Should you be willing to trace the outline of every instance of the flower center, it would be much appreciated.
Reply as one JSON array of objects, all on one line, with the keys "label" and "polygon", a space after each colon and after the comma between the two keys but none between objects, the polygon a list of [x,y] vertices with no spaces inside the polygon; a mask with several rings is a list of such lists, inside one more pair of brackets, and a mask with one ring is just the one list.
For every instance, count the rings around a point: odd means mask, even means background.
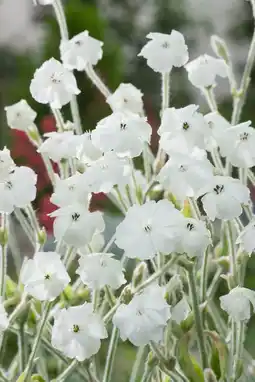
[{"label": "flower center", "polygon": [[138,316],[142,316],[142,311],[138,309],[136,312],[137,317]]},{"label": "flower center", "polygon": [[151,225],[147,224],[144,228],[145,232],[147,233],[151,232],[152,229]]},{"label": "flower center", "polygon": [[82,45],[82,41],[78,40],[75,42],[75,45],[80,46]]},{"label": "flower center", "polygon": [[14,187],[13,186],[12,182],[8,181],[5,183],[5,188],[10,190]]},{"label": "flower center", "polygon": [[249,133],[245,132],[241,134],[240,135],[240,140],[243,141],[247,141],[249,136]]},{"label": "flower center", "polygon": [[45,280],[49,280],[50,278],[50,274],[45,274],[44,278]]},{"label": "flower center", "polygon": [[214,190],[214,192],[218,195],[224,190],[224,186],[222,185],[216,185],[213,190]]},{"label": "flower center", "polygon": [[75,213],[73,214],[72,215],[72,220],[74,221],[78,221],[79,217],[80,219],[80,214],[79,213]]},{"label": "flower center", "polygon": [[188,122],[184,122],[182,126],[183,130],[187,131],[190,127],[189,123]]},{"label": "flower center", "polygon": [[51,75],[50,80],[51,78],[52,83],[57,84],[61,83],[61,82],[60,78],[59,80],[60,74],[55,73]]},{"label": "flower center", "polygon": [[125,131],[127,128],[127,127],[126,123],[121,123],[120,125],[120,129],[121,131]]},{"label": "flower center", "polygon": [[170,47],[170,46],[169,42],[165,41],[161,46],[162,46],[162,48],[166,49]]},{"label": "flower center", "polygon": [[69,185],[68,188],[70,191],[74,191],[75,187],[73,183],[72,185]]},{"label": "flower center", "polygon": [[195,229],[195,225],[192,223],[188,223],[187,225],[187,229],[190,231],[194,230]]},{"label": "flower center", "polygon": [[72,329],[74,333],[78,333],[80,330],[80,329],[79,325],[75,324],[74,324]]},{"label": "flower center", "polygon": [[187,167],[183,165],[182,164],[179,168],[180,172],[186,172],[187,171]]}]

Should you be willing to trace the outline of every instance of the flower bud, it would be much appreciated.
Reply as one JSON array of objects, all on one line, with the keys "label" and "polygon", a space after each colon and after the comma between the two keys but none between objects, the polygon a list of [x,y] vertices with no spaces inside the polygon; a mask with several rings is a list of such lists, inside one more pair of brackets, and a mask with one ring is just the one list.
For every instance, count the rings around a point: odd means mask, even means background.
[{"label": "flower bud", "polygon": [[230,55],[226,44],[225,41],[218,36],[217,35],[213,35],[212,37],[211,35],[211,45],[214,52],[218,57],[223,59],[226,63],[228,66],[230,62]]},{"label": "flower bud", "polygon": [[131,301],[133,297],[133,295],[130,285],[127,285],[123,290],[120,297],[120,302],[125,304],[129,304],[130,300]]},{"label": "flower bud", "polygon": [[36,126],[36,125],[33,124],[28,128],[26,132],[28,137],[30,141],[35,147],[39,147],[42,142],[42,140],[38,130]]},{"label": "flower bud", "polygon": [[47,239],[47,234],[45,228],[42,228],[38,234],[37,236],[38,242],[40,245],[41,246],[43,246],[45,243]]},{"label": "flower bud", "polygon": [[148,368],[154,368],[159,362],[158,358],[155,355],[152,351],[150,351],[147,358],[147,364]]},{"label": "flower bud", "polygon": [[8,232],[6,227],[1,227],[0,230],[0,245],[4,247],[6,244],[7,246],[8,240]]},{"label": "flower bud", "polygon": [[212,369],[207,368],[207,369],[204,370],[204,378],[205,382],[217,382],[217,379]]},{"label": "flower bud", "polygon": [[140,262],[136,267],[133,273],[132,282],[132,288],[134,288],[134,289],[144,281],[145,281],[148,276],[148,268],[146,262],[142,261],[144,262]]}]

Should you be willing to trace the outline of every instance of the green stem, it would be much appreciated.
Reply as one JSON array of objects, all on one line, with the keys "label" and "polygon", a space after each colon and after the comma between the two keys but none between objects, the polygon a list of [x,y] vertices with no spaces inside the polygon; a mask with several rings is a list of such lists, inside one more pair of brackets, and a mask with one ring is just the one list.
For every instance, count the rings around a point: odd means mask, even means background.
[{"label": "green stem", "polygon": [[253,170],[252,169],[248,169],[248,177],[253,186],[255,185],[255,175],[253,174]]},{"label": "green stem", "polygon": [[87,75],[92,82],[98,89],[103,95],[106,99],[111,95],[111,93],[104,83],[95,71],[92,65],[87,65],[87,67],[85,70]]},{"label": "green stem", "polygon": [[206,351],[204,334],[199,306],[197,295],[196,285],[194,271],[193,267],[191,267],[188,271],[189,288],[192,302],[194,318],[195,325],[199,350],[203,369],[207,368],[208,366],[207,354]]},{"label": "green stem", "polygon": [[214,90],[212,86],[205,88],[203,93],[204,93],[205,98],[211,111],[213,112],[218,110],[217,105],[216,99],[215,97]]},{"label": "green stem", "polygon": [[112,376],[113,366],[115,358],[117,348],[118,344],[119,336],[119,332],[117,328],[115,327],[113,327],[109,346],[107,355],[103,378],[102,382],[110,382],[112,381],[111,376]]},{"label": "green stem", "polygon": [[24,333],[24,325],[20,325],[20,326],[18,330],[18,345],[19,363],[19,368],[21,374],[25,368],[27,357],[27,345]]},{"label": "green stem", "polygon": [[238,361],[241,361],[244,347],[244,342],[245,328],[246,324],[243,322],[239,322],[238,325],[238,335],[236,339],[236,350],[234,355],[233,374],[233,378],[232,376],[233,381],[237,381],[238,379]]},{"label": "green stem", "polygon": [[34,232],[32,228],[28,222],[26,218],[20,209],[16,208],[15,207],[14,212],[15,216],[17,219],[23,230],[31,243],[34,248],[35,246],[35,237]]},{"label": "green stem", "polygon": [[114,188],[117,195],[119,201],[125,211],[129,210],[128,209],[120,192],[118,186],[114,186],[116,187]]},{"label": "green stem", "polygon": [[136,354],[136,358],[134,363],[129,381],[130,382],[136,382],[138,378],[141,365],[144,360],[144,358],[146,351],[146,346],[140,346]]},{"label": "green stem", "polygon": [[79,364],[79,363],[76,359],[74,360],[73,360],[69,366],[57,377],[55,381],[58,382],[63,382],[67,380],[67,378],[71,377],[72,374]]},{"label": "green stem", "polygon": [[204,255],[203,259],[201,276],[200,295],[200,302],[203,303],[206,299],[207,284],[208,278],[208,263],[210,252],[208,248],[207,248]]},{"label": "green stem", "polygon": [[105,289],[105,293],[107,301],[111,308],[115,305],[115,298],[109,286],[106,285],[104,289]]},{"label": "green stem", "polygon": [[1,268],[0,287],[0,295],[2,299],[2,303],[5,299],[6,282],[7,268],[7,251],[8,247],[7,244],[1,246]]},{"label": "green stem", "polygon": [[197,219],[198,220],[200,220],[201,216],[199,209],[199,208],[195,199],[193,198],[188,198],[192,212],[193,217]]},{"label": "green stem", "polygon": [[233,277],[234,282],[237,286],[238,281],[238,277],[236,259],[236,252],[233,234],[233,227],[231,222],[227,220],[226,225],[226,232],[228,244],[229,253],[231,265],[231,270]]}]

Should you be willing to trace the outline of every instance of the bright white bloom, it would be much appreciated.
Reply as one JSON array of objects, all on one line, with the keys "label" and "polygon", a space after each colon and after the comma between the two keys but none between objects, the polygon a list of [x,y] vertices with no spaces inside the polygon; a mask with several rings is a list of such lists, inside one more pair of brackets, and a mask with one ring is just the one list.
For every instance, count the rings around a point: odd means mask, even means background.
[{"label": "bright white bloom", "polygon": [[240,234],[237,239],[236,242],[236,244],[240,244],[245,251],[250,255],[255,251],[255,222],[254,220],[248,224]]},{"label": "bright white bloom", "polygon": [[209,128],[202,114],[197,111],[200,106],[194,105],[190,105],[181,109],[169,108],[164,111],[161,124],[158,132],[161,137],[160,141],[160,145],[168,154],[172,154],[173,152],[182,153],[188,153],[196,146],[204,150],[205,146],[205,138],[210,134]]},{"label": "bright white bloom", "polygon": [[50,132],[43,135],[47,138],[38,149],[38,152],[45,154],[51,159],[55,162],[58,162],[62,159],[67,159],[75,157],[77,152],[77,148],[79,143],[79,136],[74,135],[72,131],[68,131],[64,132]]},{"label": "bright white bloom", "polygon": [[107,332],[103,322],[100,316],[93,312],[93,305],[90,303],[86,303],[80,306],[71,307],[67,309],[62,309],[56,314],[54,324],[52,330],[52,339],[51,341],[53,346],[65,354],[68,358],[75,358],[81,362],[95,354],[99,351],[101,344],[101,339],[107,338]]},{"label": "bright white bloom", "polygon": [[190,307],[187,301],[187,298],[184,296],[175,306],[171,308],[171,319],[178,323],[179,324],[188,317],[188,316],[191,311]]},{"label": "bright white bloom", "polygon": [[80,135],[79,136],[79,143],[77,147],[76,157],[85,164],[90,164],[94,161],[98,159],[102,156],[102,152],[97,148],[95,146],[92,141],[92,139],[91,132],[85,132],[84,134]]},{"label": "bright white bloom", "polygon": [[233,320],[237,322],[249,320],[251,316],[251,305],[255,310],[255,291],[242,287],[238,286],[233,289],[226,295],[220,297],[221,308],[227,312]]},{"label": "bright white bloom", "polygon": [[109,96],[106,101],[110,106],[113,112],[121,111],[119,112],[130,112],[136,114],[143,115],[143,103],[142,99],[143,93],[133,85],[129,83],[121,83],[114,93]]},{"label": "bright white bloom", "polygon": [[42,301],[46,300],[49,301],[53,301],[64,289],[70,282],[70,278],[66,270],[64,265],[61,260],[59,254],[55,252],[36,252],[33,259],[27,260],[24,265],[21,272],[21,282],[24,284],[26,292],[31,295],[35,298]]},{"label": "bright white bloom", "polygon": [[119,225],[116,230],[116,242],[117,246],[123,249],[127,257],[132,258],[137,258],[143,260],[153,258],[158,252],[169,253],[175,249],[177,237],[176,236],[176,227],[182,217],[178,210],[175,209],[171,202],[165,200],[161,200],[158,202],[150,201],[142,205],[134,205],[130,207],[124,219]]},{"label": "bright white bloom", "polygon": [[34,0],[35,3],[37,3],[41,5],[47,5],[54,4],[52,3],[56,0]]},{"label": "bright white bloom", "polygon": [[211,220],[217,218],[225,220],[230,220],[235,218],[241,215],[242,211],[242,204],[248,205],[250,198],[250,193],[249,189],[238,180],[231,177],[225,176],[214,176],[211,181],[198,192],[198,196],[202,196],[203,207],[206,213]]},{"label": "bright white bloom", "polygon": [[164,288],[154,284],[146,288],[139,294],[135,295],[134,297],[128,305],[122,304],[119,306],[113,318],[113,323],[120,331],[120,338],[125,341],[127,339],[136,346],[142,346],[148,344],[151,340],[157,343],[163,340],[163,333],[166,326],[167,322],[171,316],[170,307],[166,302],[164,298]]},{"label": "bright white bloom", "polygon": [[222,156],[227,158],[232,165],[237,167],[246,168],[253,167],[255,164],[255,149],[254,151],[255,143],[255,132],[254,128],[250,126],[251,122],[252,121],[248,121],[232,127],[231,127],[223,132],[218,139],[220,150]]},{"label": "bright white bloom", "polygon": [[0,181],[8,177],[9,173],[15,168],[15,164],[11,157],[10,152],[10,150],[5,147],[3,150],[0,150]]},{"label": "bright white bloom", "polygon": [[37,113],[28,105],[27,101],[22,99],[17,103],[10,106],[5,107],[6,114],[8,126],[13,129],[24,131],[28,130],[28,128],[34,125],[34,121],[36,117]]},{"label": "bright white bloom", "polygon": [[178,252],[181,253],[186,253],[190,257],[203,257],[206,249],[211,242],[211,238],[210,233],[206,227],[205,222],[191,218],[183,218],[179,225],[179,234],[178,232],[179,237]]},{"label": "bright white bloom", "polygon": [[3,303],[2,303],[0,299],[0,333],[4,331],[8,328],[9,322],[8,316],[6,311],[5,310]]},{"label": "bright white bloom", "polygon": [[59,109],[66,104],[70,102],[73,95],[81,93],[77,86],[75,77],[72,72],[68,71],[60,62],[53,58],[49,60],[44,62],[40,68],[35,71],[34,76],[31,82],[30,87],[30,91],[34,99],[38,102],[44,104],[50,104],[51,107],[55,109]]},{"label": "bright white bloom", "polygon": [[180,154],[174,153],[169,159],[161,170],[158,176],[159,182],[163,185],[166,190],[171,190],[171,191],[177,199],[182,200],[186,199],[186,197],[193,197],[196,193],[213,175],[213,167],[205,155],[202,157],[197,157],[196,152],[193,152],[185,154]]},{"label": "bright white bloom", "polygon": [[65,243],[71,246],[78,248],[83,246],[89,244],[95,234],[104,231],[105,226],[103,218],[101,212],[94,212],[92,213],[88,211],[85,205],[76,203],[66,207],[63,207],[57,210],[50,214],[50,216],[55,217],[53,228],[55,237],[57,241],[63,239]]},{"label": "bright white bloom", "polygon": [[0,181],[0,212],[13,213],[14,207],[25,208],[31,202],[35,199],[36,195],[36,186],[37,176],[31,168],[25,167],[15,167],[4,180]]},{"label": "bright white bloom", "polygon": [[205,119],[208,124],[210,132],[210,134],[206,139],[206,150],[210,151],[218,147],[219,138],[220,138],[222,134],[227,133],[227,130],[231,125],[228,121],[217,112],[211,112],[204,116]]},{"label": "bright white bloom", "polygon": [[125,114],[116,112],[105,118],[98,123],[95,130],[92,133],[92,143],[103,152],[115,151],[120,156],[132,158],[140,155],[144,147],[145,142],[149,144],[152,130],[150,125],[146,121],[146,119],[134,114]]},{"label": "bright white bloom", "polygon": [[107,152],[104,156],[100,158],[96,161],[91,163],[91,164],[86,170],[83,175],[83,182],[88,191],[92,192],[97,193],[101,192],[108,193],[112,190],[115,185],[124,185],[129,182],[130,170],[129,162],[125,159],[118,158],[115,153],[111,152]]},{"label": "bright white bloom", "polygon": [[219,76],[224,78],[227,77],[227,66],[224,60],[210,56],[206,54],[200,56],[186,65],[186,69],[188,73],[188,77],[190,81],[194,86],[199,87],[205,87],[214,86],[216,83],[216,77]]},{"label": "bright white bloom", "polygon": [[143,47],[141,51],[138,55],[143,57],[147,59],[147,63],[154,71],[159,72],[170,72],[173,66],[180,67],[186,64],[189,58],[188,53],[188,49],[185,43],[183,35],[179,32],[175,30],[172,30],[171,34],[153,33],[149,33],[146,37],[151,40]]},{"label": "bright white bloom", "polygon": [[60,179],[58,175],[56,175],[56,181],[53,193],[51,197],[51,202],[60,207],[68,206],[74,203],[79,203],[83,204],[87,207],[89,205],[90,197],[85,191],[83,185],[83,181],[82,183],[83,178],[82,174],[78,173],[68,178],[64,179]]},{"label": "bright white bloom", "polygon": [[80,275],[82,282],[90,288],[94,290],[98,290],[102,288],[107,285],[114,289],[118,289],[122,284],[125,284],[126,280],[123,274],[121,261],[112,258],[114,255],[110,253],[92,253],[87,255],[81,256],[79,260],[79,266],[76,273]]},{"label": "bright white bloom", "polygon": [[103,42],[100,41],[88,35],[90,33],[86,30],[78,34],[68,41],[62,40],[60,47],[61,59],[65,67],[70,70],[76,69],[80,71],[84,71],[87,65],[96,65],[98,61],[102,58],[103,52],[102,50]]}]

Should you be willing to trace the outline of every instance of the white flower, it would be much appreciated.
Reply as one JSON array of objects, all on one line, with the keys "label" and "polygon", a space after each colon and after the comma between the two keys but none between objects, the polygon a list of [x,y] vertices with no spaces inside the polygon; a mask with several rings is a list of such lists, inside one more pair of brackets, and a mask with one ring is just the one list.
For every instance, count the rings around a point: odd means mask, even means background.
[{"label": "white flower", "polygon": [[93,307],[91,303],[86,303],[80,306],[71,307],[67,309],[62,309],[57,313],[52,330],[52,339],[51,341],[53,346],[65,354],[68,358],[75,358],[81,362],[95,354],[99,351],[101,344],[101,339],[107,338],[107,332],[103,322],[99,315],[93,312]]},{"label": "white flower", "polygon": [[113,151],[120,156],[132,158],[140,155],[144,147],[145,142],[149,144],[152,130],[150,125],[146,121],[146,119],[134,114],[129,114],[127,115],[122,113],[116,112],[100,121],[97,125],[95,130],[92,133],[92,143],[103,152]]},{"label": "white flower", "polygon": [[34,0],[36,5],[36,3],[37,3],[41,5],[47,5],[54,4],[52,3],[56,0]]},{"label": "white flower", "polygon": [[31,295],[35,298],[42,301],[46,300],[53,301],[64,289],[70,282],[70,278],[66,270],[64,265],[61,260],[59,254],[55,252],[38,252],[34,254],[34,258],[26,261],[22,269],[20,281],[24,284],[26,292]]},{"label": "white flower", "polygon": [[142,205],[134,205],[130,207],[123,221],[118,226],[116,230],[116,242],[117,246],[123,249],[127,257],[132,258],[137,258],[143,260],[153,258],[158,252],[169,253],[175,249],[176,245],[176,227],[182,217],[178,210],[173,207],[172,203],[166,200],[161,200],[158,202],[150,201]]},{"label": "white flower", "polygon": [[253,220],[245,227],[238,237],[236,241],[236,244],[240,244],[245,251],[250,255],[255,251],[255,221]]},{"label": "white flower", "polygon": [[251,316],[251,305],[255,310],[255,291],[242,287],[237,286],[233,289],[226,295],[220,297],[221,308],[227,312],[233,320],[237,322],[249,320]]},{"label": "white flower", "polygon": [[219,76],[224,78],[227,77],[227,66],[224,60],[210,56],[206,54],[200,56],[186,65],[186,69],[188,73],[188,77],[190,81],[194,86],[199,87],[205,87],[214,86],[216,81],[216,77]]},{"label": "white flower", "polygon": [[109,96],[106,101],[110,106],[113,112],[121,111],[119,112],[130,112],[136,114],[143,115],[143,103],[142,99],[143,93],[133,85],[129,83],[121,83],[114,93]]},{"label": "white flower", "polygon": [[85,164],[90,164],[94,161],[98,159],[102,156],[102,152],[97,148],[95,146],[92,141],[91,132],[85,132],[84,134],[80,135],[79,136],[79,143],[77,147],[76,157],[82,162]]},{"label": "white flower", "polygon": [[128,339],[136,346],[142,346],[148,344],[151,340],[157,343],[163,340],[163,333],[168,320],[171,316],[170,307],[166,302],[164,298],[164,288],[154,284],[144,289],[140,294],[135,295],[134,297],[128,305],[121,304],[113,317],[113,323],[120,331],[120,336],[122,340]]},{"label": "white flower", "polygon": [[10,106],[5,107],[6,114],[8,126],[13,129],[24,131],[28,130],[29,128],[30,127],[34,125],[34,121],[36,117],[37,113],[28,105],[27,101],[22,99],[17,103]]},{"label": "white flower", "polygon": [[173,66],[178,67],[185,65],[189,58],[188,53],[188,49],[185,43],[183,35],[178,31],[172,30],[171,34],[153,33],[149,33],[146,37],[151,40],[143,47],[141,51],[138,55],[143,57],[147,59],[147,63],[154,71],[159,72],[170,72]]},{"label": "white flower", "polygon": [[57,241],[62,240],[68,245],[78,248],[83,246],[89,244],[95,234],[99,233],[104,231],[105,226],[103,218],[101,212],[94,212],[92,213],[88,211],[85,205],[76,203],[66,207],[63,207],[57,210],[50,214],[50,216],[55,217],[53,228],[55,237]]},{"label": "white flower", "polygon": [[219,139],[222,134],[227,133],[227,130],[231,125],[228,121],[217,112],[211,112],[204,116],[205,119],[208,124],[210,132],[210,134],[206,139],[206,150],[210,151],[218,147],[218,143]]},{"label": "white flower", "polygon": [[107,152],[104,156],[100,158],[96,161],[91,163],[91,164],[86,170],[83,175],[83,183],[87,190],[91,192],[97,193],[101,192],[108,193],[112,190],[115,185],[124,185],[129,182],[130,168],[129,164],[126,159],[118,158],[116,154],[112,152]]},{"label": "white flower", "polygon": [[203,257],[206,249],[211,242],[211,236],[209,231],[206,227],[205,222],[191,218],[184,218],[179,224],[179,231],[178,236],[179,234],[178,253],[186,253],[190,257]]},{"label": "white flower", "polygon": [[90,196],[85,191],[83,185],[83,181],[82,183],[83,178],[82,174],[78,173],[72,176],[65,179],[60,179],[58,175],[56,175],[56,180],[55,184],[54,191],[51,197],[51,202],[60,207],[68,206],[74,203],[82,203],[86,206],[88,206],[90,201]]},{"label": "white flower", "polygon": [[25,167],[15,167],[9,174],[6,178],[0,181],[0,211],[7,213],[13,213],[14,207],[25,208],[31,202],[35,199],[36,195],[36,186],[37,176],[31,168]]},{"label": "white flower", "polygon": [[11,159],[10,151],[6,147],[2,150],[0,150],[0,182],[7,177],[8,177],[9,173],[15,168],[15,164],[12,158]]},{"label": "white flower", "polygon": [[171,308],[171,319],[178,323],[179,324],[188,317],[188,316],[191,311],[190,307],[187,301],[187,298],[184,296],[175,306]]},{"label": "white flower", "polygon": [[44,62],[40,68],[35,71],[34,76],[31,82],[30,87],[30,91],[33,97],[37,102],[45,104],[50,104],[51,107],[55,109],[59,109],[66,104],[70,102],[73,95],[81,93],[77,87],[76,80],[72,72],[68,71],[60,62],[53,58],[49,60]]},{"label": "white flower", "polygon": [[196,193],[213,175],[213,167],[209,161],[206,157],[198,158],[197,159],[196,152],[193,152],[185,154],[180,154],[174,153],[169,159],[159,173],[158,178],[159,182],[163,185],[166,190],[170,190],[178,200],[183,200],[187,197],[193,197]]},{"label": "white flower", "polygon": [[72,131],[67,131],[63,132],[52,132],[44,134],[47,139],[42,143],[38,149],[39,153],[47,154],[47,156],[55,162],[59,162],[62,159],[67,159],[75,157],[77,152],[77,148],[79,143],[79,136],[74,135]]},{"label": "white flower", "polygon": [[0,299],[0,333],[4,331],[8,328],[9,324],[9,321],[7,313],[5,310],[3,303],[2,303]]},{"label": "white flower", "polygon": [[86,30],[78,34],[68,41],[62,40],[60,47],[61,59],[65,67],[70,70],[76,69],[80,71],[84,71],[87,65],[96,65],[98,61],[102,58],[103,53],[102,49],[103,43],[95,38],[89,36],[89,32]]},{"label": "white flower", "polygon": [[206,213],[211,220],[217,218],[225,220],[230,220],[235,218],[241,215],[242,211],[242,204],[248,205],[250,198],[250,192],[248,188],[240,182],[240,180],[225,176],[214,176],[211,181],[198,192],[198,196],[202,196],[203,207]]},{"label": "white flower", "polygon": [[220,135],[218,139],[220,150],[222,156],[227,158],[232,165],[237,167],[246,168],[253,167],[255,164],[255,154],[254,150],[255,144],[255,132],[254,128],[249,125],[252,123],[248,121],[229,128]]},{"label": "white flower", "polygon": [[79,260],[79,266],[76,273],[80,275],[82,282],[94,290],[98,290],[102,288],[107,285],[114,289],[118,289],[122,284],[125,284],[126,280],[123,274],[122,269],[122,265],[120,261],[112,258],[114,255],[110,253],[92,253],[87,255],[81,256]]},{"label": "white flower", "polygon": [[181,109],[169,108],[164,111],[161,124],[158,132],[161,137],[160,141],[160,145],[168,154],[172,154],[173,152],[182,153],[188,153],[196,146],[204,150],[205,146],[205,138],[210,134],[209,128],[202,114],[197,111],[199,106],[195,105],[190,105]]}]

